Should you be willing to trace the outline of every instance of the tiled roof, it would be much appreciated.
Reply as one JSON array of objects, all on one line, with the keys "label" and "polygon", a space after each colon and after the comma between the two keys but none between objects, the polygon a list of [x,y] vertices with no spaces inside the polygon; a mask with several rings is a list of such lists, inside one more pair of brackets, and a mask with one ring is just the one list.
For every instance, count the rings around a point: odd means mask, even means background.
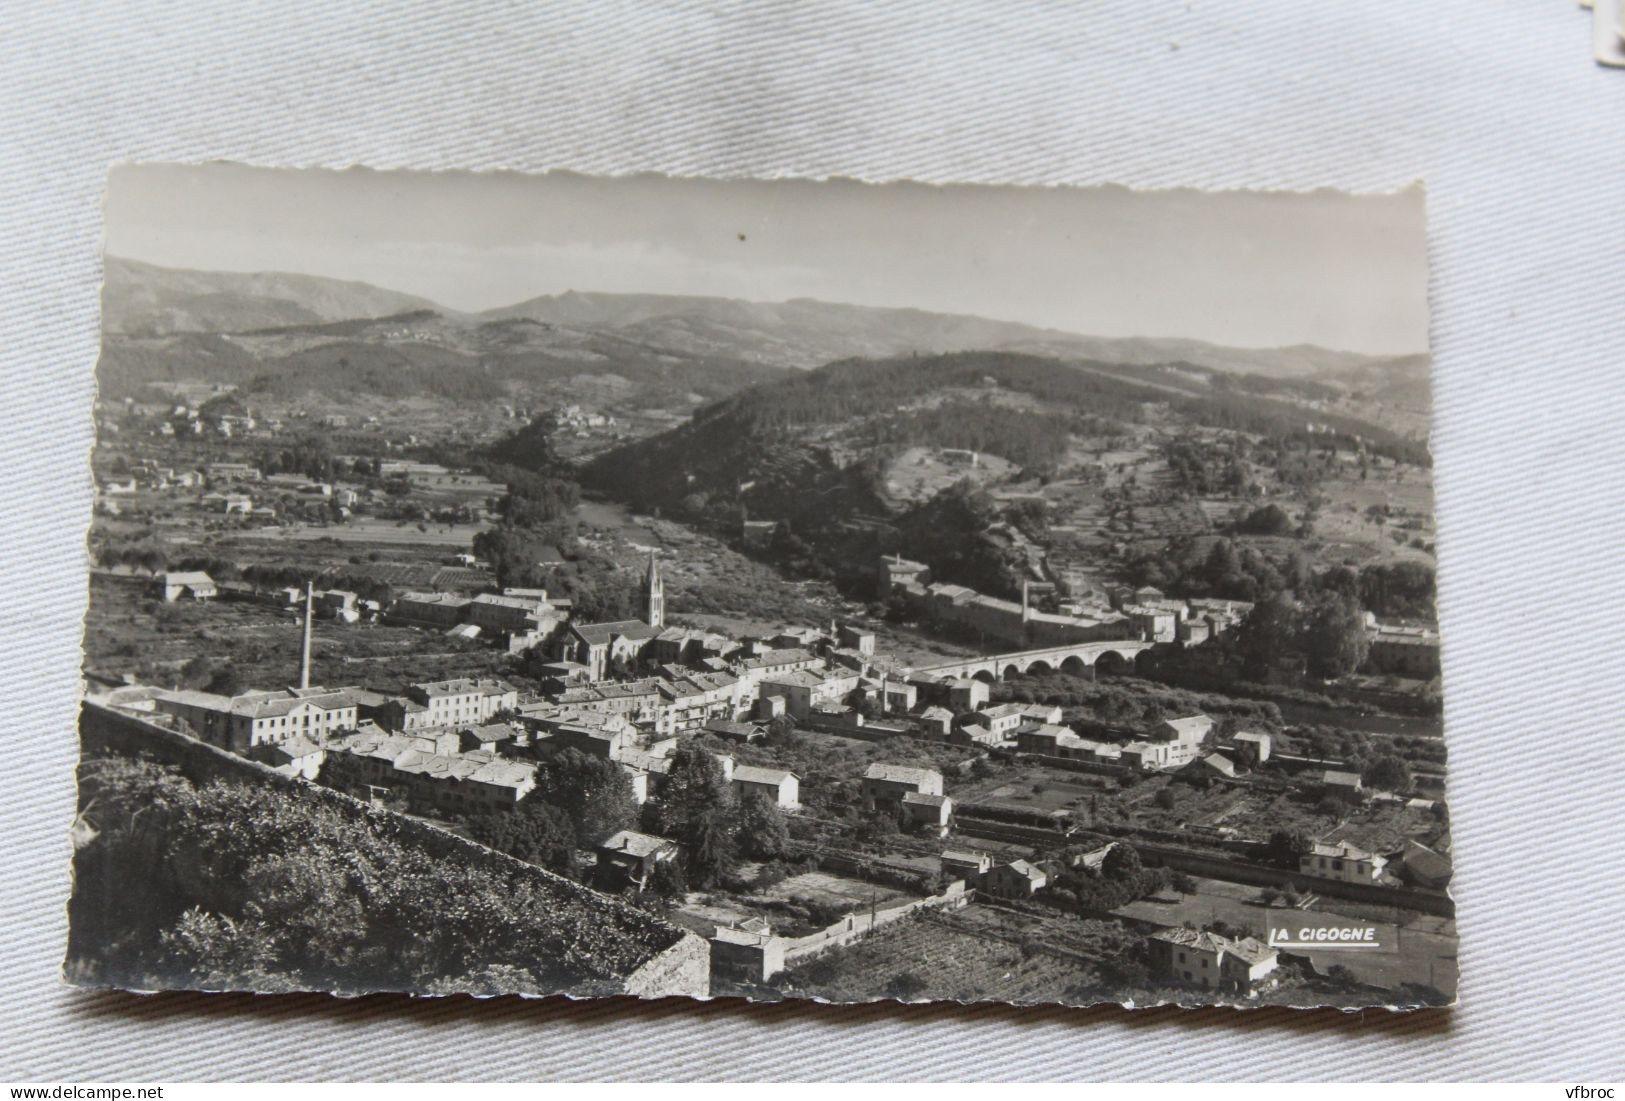
[{"label": "tiled roof", "polygon": [[571,624],[570,631],[584,642],[591,646],[608,645],[616,636],[637,640],[645,640],[655,637],[660,630],[640,620],[624,620],[593,624]]},{"label": "tiled roof", "polygon": [[1006,865],[1007,868],[1030,881],[1039,878],[1045,877],[1045,873],[1040,869],[1026,860],[1018,859]]},{"label": "tiled roof", "polygon": [[676,844],[668,839],[631,830],[623,830],[611,837],[598,847],[602,851],[624,852],[639,857],[646,857]]},{"label": "tiled roof", "polygon": [[207,573],[199,571],[179,571],[162,574],[162,580],[168,585],[214,585],[213,579]]},{"label": "tiled roof", "polygon": [[1175,731],[1178,736],[1185,738],[1200,737],[1213,727],[1213,721],[1209,716],[1200,713],[1187,716],[1164,720],[1162,725]]},{"label": "tiled roof", "polygon": [[899,783],[922,784],[941,782],[941,774],[933,770],[921,768],[881,763],[874,763],[869,766],[864,778]]},{"label": "tiled roof", "polygon": [[799,669],[771,676],[765,680],[763,684],[812,688],[820,686],[825,683],[826,678],[810,669]]},{"label": "tiled roof", "polygon": [[1216,934],[1202,930],[1193,930],[1180,927],[1171,927],[1152,934],[1151,939],[1162,941],[1180,946],[1208,952],[1218,953],[1227,949],[1228,943],[1226,939]]},{"label": "tiled roof", "polygon": [[1325,842],[1317,841],[1312,846],[1310,852],[1306,855],[1354,860],[1373,860],[1376,855],[1347,842],[1342,842],[1335,844],[1329,844]]},{"label": "tiled roof", "polygon": [[738,782],[779,785],[787,779],[794,777],[794,773],[785,770],[743,765],[734,767],[733,774],[733,781]]},{"label": "tiled roof", "polygon": [[1278,955],[1277,951],[1254,938],[1249,937],[1227,941],[1227,951],[1250,964],[1258,964]]}]

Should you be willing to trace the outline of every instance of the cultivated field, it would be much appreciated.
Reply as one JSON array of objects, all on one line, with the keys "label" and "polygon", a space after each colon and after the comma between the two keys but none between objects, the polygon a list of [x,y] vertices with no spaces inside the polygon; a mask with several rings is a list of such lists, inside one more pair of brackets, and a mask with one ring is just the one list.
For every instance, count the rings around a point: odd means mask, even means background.
[{"label": "cultivated field", "polygon": [[734,895],[708,892],[690,892],[673,915],[691,928],[709,935],[717,925],[734,924],[757,916],[768,921],[778,935],[796,937],[820,930],[847,914],[875,907],[882,908],[919,897],[888,887],[822,871],[814,871],[791,876],[774,885]]},{"label": "cultivated field", "polygon": [[1062,914],[1039,918],[979,904],[953,914],[935,913],[902,920],[854,944],[788,970],[774,982],[787,993],[844,1002],[876,1000],[877,996],[914,1000],[1005,1001],[1024,1004],[1059,1001],[1080,1004],[1101,1000],[1104,979],[1100,963],[1122,957],[1135,940],[1115,922],[1093,921]]},{"label": "cultivated field", "polygon": [[978,454],[974,465],[961,455],[950,455],[937,448],[913,447],[904,451],[885,472],[885,486],[887,493],[895,500],[905,505],[921,502],[962,480],[968,480],[975,484],[995,483],[1016,474],[1019,469],[1014,463],[994,455]]},{"label": "cultivated field", "polygon": [[[241,688],[297,684],[301,633],[296,611],[247,602],[178,603],[165,605],[148,595],[142,579],[95,576],[92,581],[84,644],[87,669],[136,673],[142,683],[173,686],[230,668]],[[453,639],[407,627],[317,620],[313,628],[313,683],[401,688],[415,681],[505,672],[506,655],[477,643]]]},{"label": "cultivated field", "polygon": [[321,525],[297,523],[286,526],[248,527],[235,534],[238,541],[274,544],[296,544],[316,538],[328,538],[347,545],[367,545],[393,548],[406,546],[446,548],[468,553],[474,537],[486,526],[478,524],[444,524],[378,519],[363,517],[348,522]]}]

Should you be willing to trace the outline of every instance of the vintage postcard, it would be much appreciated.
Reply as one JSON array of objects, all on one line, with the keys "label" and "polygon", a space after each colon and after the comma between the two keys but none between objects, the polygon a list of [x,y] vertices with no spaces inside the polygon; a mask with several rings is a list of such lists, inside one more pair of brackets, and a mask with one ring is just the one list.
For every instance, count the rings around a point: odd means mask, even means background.
[{"label": "vintage postcard", "polygon": [[1424,195],[1170,191],[268,169],[217,165],[116,167],[107,190],[105,277],[68,981],[133,989],[457,993],[1407,1007],[1454,1003],[1457,959],[1437,628]]}]

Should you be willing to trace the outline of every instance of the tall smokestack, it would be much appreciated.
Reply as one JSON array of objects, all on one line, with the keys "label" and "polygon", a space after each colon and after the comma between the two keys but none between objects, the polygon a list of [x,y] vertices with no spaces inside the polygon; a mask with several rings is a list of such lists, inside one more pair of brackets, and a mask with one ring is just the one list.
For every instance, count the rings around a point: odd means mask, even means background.
[{"label": "tall smokestack", "polygon": [[308,689],[310,685],[312,635],[313,594],[313,583],[307,579],[299,684],[300,689]]}]

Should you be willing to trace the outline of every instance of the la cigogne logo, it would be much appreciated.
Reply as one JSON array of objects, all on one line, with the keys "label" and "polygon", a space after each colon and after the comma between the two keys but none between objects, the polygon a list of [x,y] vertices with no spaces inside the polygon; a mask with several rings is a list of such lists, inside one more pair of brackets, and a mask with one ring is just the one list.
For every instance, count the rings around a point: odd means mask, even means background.
[{"label": "la cigogne logo", "polygon": [[1381,947],[1377,937],[1377,929],[1373,926],[1342,927],[1332,926],[1305,926],[1294,929],[1273,927],[1269,930],[1268,945],[1273,948],[1324,950],[1329,949],[1373,949]]}]

